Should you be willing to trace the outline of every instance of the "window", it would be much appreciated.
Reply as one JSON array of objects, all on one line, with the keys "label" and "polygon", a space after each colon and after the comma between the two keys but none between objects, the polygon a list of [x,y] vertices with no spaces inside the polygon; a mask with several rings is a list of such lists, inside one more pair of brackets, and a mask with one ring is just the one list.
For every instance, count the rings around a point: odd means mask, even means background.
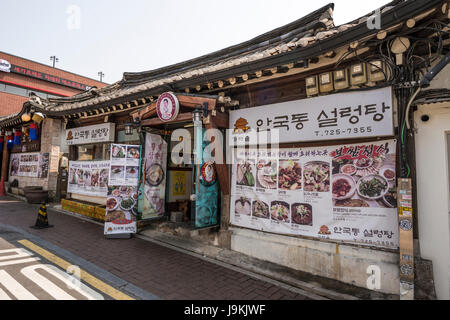
[{"label": "window", "polygon": [[140,145],[141,144],[139,136],[135,128],[133,131],[133,135],[126,135],[124,130],[117,131],[117,143],[122,144],[136,145]]},{"label": "window", "polygon": [[110,157],[109,144],[90,144],[88,145],[77,146],[76,148],[77,156],[77,161],[96,161],[109,160]]},{"label": "window", "polygon": [[3,83],[0,83],[0,92],[4,92],[16,95],[27,97],[29,97],[31,92],[32,92],[41,97],[46,99],[51,98],[60,98],[64,96],[61,96],[52,94],[48,94],[44,92],[37,90],[30,89],[24,88],[17,86],[12,85]]},{"label": "window", "polygon": [[16,95],[24,96],[28,96],[27,93],[27,89],[19,87],[6,84],[5,87],[5,92]]}]

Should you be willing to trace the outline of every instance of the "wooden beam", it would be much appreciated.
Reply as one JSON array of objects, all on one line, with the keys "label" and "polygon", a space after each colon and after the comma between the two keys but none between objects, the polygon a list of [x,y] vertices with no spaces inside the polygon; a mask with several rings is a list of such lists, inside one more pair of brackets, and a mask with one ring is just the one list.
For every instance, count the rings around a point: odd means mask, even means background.
[{"label": "wooden beam", "polygon": [[180,106],[192,108],[196,108],[200,106],[203,106],[203,103],[206,102],[208,103],[208,110],[211,110],[215,108],[217,100],[214,98],[197,97],[193,96],[177,95],[178,101],[179,99]]},{"label": "wooden beam", "polygon": [[207,125],[213,123],[214,123],[216,129],[217,128],[224,129],[228,129],[229,127],[229,115],[226,113],[216,113],[216,116],[208,115],[203,121],[205,125]]},{"label": "wooden beam", "polygon": [[172,124],[184,122],[192,121],[192,117],[193,117],[191,112],[187,112],[189,113],[183,113],[178,115],[177,118],[172,121],[168,122],[164,122],[162,121],[157,117],[145,120],[141,122],[141,126],[150,126],[150,127],[154,126],[158,126],[168,124]]}]

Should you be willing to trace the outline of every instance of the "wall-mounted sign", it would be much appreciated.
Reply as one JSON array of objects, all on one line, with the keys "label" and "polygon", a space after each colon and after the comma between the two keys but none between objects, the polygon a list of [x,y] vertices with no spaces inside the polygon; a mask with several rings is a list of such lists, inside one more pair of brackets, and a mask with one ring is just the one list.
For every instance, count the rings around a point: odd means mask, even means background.
[{"label": "wall-mounted sign", "polygon": [[108,183],[110,167],[110,161],[69,161],[69,171],[67,192],[84,195],[100,197],[106,197],[108,190]]},{"label": "wall-mounted sign", "polygon": [[109,142],[113,142],[115,135],[115,123],[104,123],[101,124],[90,126],[75,128],[66,130],[66,141],[68,145],[78,145],[94,143]]},{"label": "wall-mounted sign", "polygon": [[37,153],[16,153],[11,155],[10,166],[10,176],[43,178],[46,178],[48,174],[48,153],[43,154]]},{"label": "wall-mounted sign", "polygon": [[2,59],[0,59],[0,71],[4,72],[8,72],[9,73],[11,68],[11,64],[7,61]]},{"label": "wall-mounted sign", "polygon": [[15,73],[49,82],[55,83],[60,85],[78,89],[81,90],[90,90],[91,88],[90,86],[73,81],[65,79],[55,76],[33,70],[15,65],[10,65],[10,72]]},{"label": "wall-mounted sign", "polygon": [[239,151],[232,169],[232,179],[230,220],[233,225],[268,232],[342,241],[377,247],[397,249],[399,245],[399,236],[397,211],[396,164],[396,140],[388,140],[347,145],[269,150],[252,148]]},{"label": "wall-mounted sign", "polygon": [[160,120],[166,122],[174,120],[178,115],[179,111],[179,102],[175,94],[169,92],[161,94],[157,102],[156,110]]},{"label": "wall-mounted sign", "polygon": [[[379,136],[390,136],[394,134],[393,121],[393,107],[392,88],[388,87],[380,89],[342,93],[264,106],[233,111],[230,112],[230,124],[234,130],[234,142],[245,142],[245,138],[252,133],[272,131],[278,129],[280,143],[307,141],[314,141],[333,140]],[[250,140],[250,144],[256,144],[259,142]]]}]

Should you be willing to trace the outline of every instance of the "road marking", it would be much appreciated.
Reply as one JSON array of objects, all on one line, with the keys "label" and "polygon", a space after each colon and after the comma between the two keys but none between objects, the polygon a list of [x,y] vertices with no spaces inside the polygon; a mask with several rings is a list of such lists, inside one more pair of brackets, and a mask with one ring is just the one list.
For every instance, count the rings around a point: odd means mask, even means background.
[{"label": "road marking", "polygon": [[38,258],[28,258],[26,259],[21,259],[8,261],[0,262],[0,266],[14,265],[17,264],[26,263],[35,262],[41,260]]},{"label": "road marking", "polygon": [[[80,279],[109,296],[116,300],[135,300],[135,299],[123,293],[102,281],[88,273],[82,269],[80,269]],[[72,264],[61,258],[27,240],[21,240],[17,242],[51,262],[65,270],[72,266]]]},{"label": "road marking", "polygon": [[[0,270],[0,283],[11,293],[18,299],[21,300],[38,300],[36,296],[35,296],[26,289],[12,277],[5,271],[4,270]],[[3,299],[11,300],[11,299],[7,294],[2,291],[1,293],[0,291],[0,297],[3,301]]]}]

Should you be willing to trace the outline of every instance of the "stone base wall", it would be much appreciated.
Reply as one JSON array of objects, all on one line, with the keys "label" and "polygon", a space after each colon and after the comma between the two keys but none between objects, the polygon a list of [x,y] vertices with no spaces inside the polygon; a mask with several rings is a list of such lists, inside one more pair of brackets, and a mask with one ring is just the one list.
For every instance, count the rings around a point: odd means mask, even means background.
[{"label": "stone base wall", "polygon": [[389,252],[347,245],[272,234],[251,230],[232,227],[231,239],[231,249],[249,256],[315,275],[332,279],[367,289],[367,281],[370,275],[366,273],[369,266],[379,266],[381,273],[381,290],[375,290],[383,293],[399,295],[399,253]]}]

